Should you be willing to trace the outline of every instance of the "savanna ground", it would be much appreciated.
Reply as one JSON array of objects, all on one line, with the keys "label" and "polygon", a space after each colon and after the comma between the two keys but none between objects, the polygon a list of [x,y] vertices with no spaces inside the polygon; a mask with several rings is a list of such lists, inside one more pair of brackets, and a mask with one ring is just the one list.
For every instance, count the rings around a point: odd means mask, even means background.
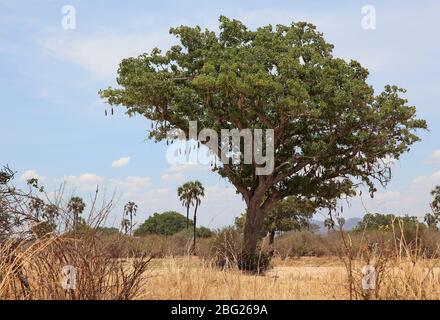
[{"label": "savanna ground", "polygon": [[[388,234],[331,233],[326,235],[296,232],[279,237],[276,242],[274,255],[268,268],[258,273],[243,272],[235,265],[233,255],[224,252],[219,239],[226,240],[225,234],[220,233],[209,239],[200,239],[196,256],[191,251],[190,240],[181,234],[170,237],[153,236],[141,238],[101,235],[92,232],[78,237],[56,236],[51,235],[19,243],[15,242],[3,243],[0,247],[0,299],[67,299],[71,300],[114,299],[120,300],[133,299],[259,299],[263,300],[278,299],[423,299],[440,299],[440,263],[435,248],[431,248],[428,239],[438,243],[429,232],[412,240],[404,238],[404,233]],[[76,266],[75,288],[66,290],[61,284],[65,275],[61,271],[65,265]],[[362,270],[366,264],[374,266],[376,272],[374,289],[365,290],[362,285],[366,275]],[[225,258],[230,259],[228,264],[223,263]],[[261,250],[267,250],[263,242]],[[232,247],[237,243],[227,242]]]},{"label": "savanna ground", "polygon": [[[157,259],[145,274],[148,285],[142,290],[136,298],[141,299],[257,299],[265,300],[278,299],[294,300],[311,299],[337,300],[350,299],[348,284],[347,273],[343,263],[336,257],[305,257],[284,260],[278,259],[273,260],[273,268],[263,275],[254,275],[244,274],[237,270],[218,270],[193,257],[178,258]],[[440,261],[424,261],[415,267],[408,261],[389,269],[377,299],[440,299],[440,267],[433,267]],[[362,265],[357,263],[360,271]]]},{"label": "savanna ground", "polygon": [[334,257],[306,257],[285,260],[275,259],[273,268],[263,275],[252,275],[229,269],[221,270],[206,263],[195,257],[184,257],[182,258],[166,258],[154,260],[150,268],[145,274],[148,285],[142,290],[136,298],[145,299],[263,299],[347,299],[348,295],[345,288],[346,274],[343,264]]}]

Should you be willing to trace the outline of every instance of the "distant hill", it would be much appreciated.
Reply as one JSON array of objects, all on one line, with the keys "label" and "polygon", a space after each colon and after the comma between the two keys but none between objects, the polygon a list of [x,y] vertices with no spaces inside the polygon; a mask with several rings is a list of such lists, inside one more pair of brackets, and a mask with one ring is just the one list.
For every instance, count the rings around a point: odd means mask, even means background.
[{"label": "distant hill", "polygon": [[[360,218],[350,218],[348,219],[347,219],[343,228],[344,230],[349,231],[355,228],[357,225],[362,219]],[[325,233],[327,232],[327,228],[324,225],[324,221],[313,219],[311,219],[310,222],[312,224],[318,226],[318,233]]]}]

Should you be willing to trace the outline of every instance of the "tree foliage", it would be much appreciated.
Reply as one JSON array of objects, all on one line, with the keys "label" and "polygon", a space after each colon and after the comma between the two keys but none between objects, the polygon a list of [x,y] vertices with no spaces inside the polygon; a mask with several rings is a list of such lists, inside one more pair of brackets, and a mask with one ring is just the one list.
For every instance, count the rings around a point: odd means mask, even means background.
[{"label": "tree foliage", "polygon": [[268,232],[277,231],[284,231],[282,232],[297,230],[308,229],[310,220],[315,212],[315,205],[310,201],[294,197],[287,197],[276,204],[264,220],[262,229]]},{"label": "tree foliage", "polygon": [[424,219],[426,223],[431,229],[438,230],[438,224],[440,221],[440,186],[436,186],[431,192],[432,197],[433,195],[433,199],[430,204],[431,210],[431,212],[426,214]]},{"label": "tree foliage", "polygon": [[86,206],[82,198],[77,196],[72,196],[74,197],[71,197],[67,205],[67,209],[70,214],[72,214],[73,228],[74,231],[78,231],[78,229],[81,224],[85,224],[82,219],[80,215],[82,214]]},{"label": "tree foliage", "polygon": [[[160,214],[159,213],[155,213],[151,216],[135,230],[134,235],[137,236],[141,236],[149,234],[172,235],[186,228],[186,218],[178,212],[172,211],[167,211]],[[193,224],[192,220],[189,220],[191,227]]]},{"label": "tree foliage", "polygon": [[415,230],[418,228],[422,228],[425,226],[418,221],[417,217],[413,216],[403,215],[405,216],[397,216],[392,214],[366,213],[363,218],[358,224],[355,229],[357,231],[371,230],[392,231],[393,228],[399,232],[402,230]]}]

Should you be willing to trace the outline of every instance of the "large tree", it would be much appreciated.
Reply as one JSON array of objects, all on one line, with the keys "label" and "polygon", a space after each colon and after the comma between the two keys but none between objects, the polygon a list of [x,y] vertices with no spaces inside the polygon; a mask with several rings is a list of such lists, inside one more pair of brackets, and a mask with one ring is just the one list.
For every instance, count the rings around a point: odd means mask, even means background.
[{"label": "large tree", "polygon": [[[264,218],[277,202],[290,195],[321,201],[351,195],[360,183],[366,184],[373,194],[376,180],[385,185],[391,177],[391,171],[385,158],[390,157],[397,159],[419,138],[414,130],[427,127],[425,121],[416,118],[416,109],[400,96],[405,91],[395,86],[386,86],[383,92],[375,95],[373,88],[367,82],[368,71],[357,61],[348,61],[332,56],[333,45],[329,44],[313,25],[303,22],[293,23],[289,25],[265,26],[252,31],[239,21],[220,16],[220,31],[218,35],[213,31],[187,26],[172,28],[169,32],[180,39],[180,44],[163,53],[157,48],[150,53],[123,60],[119,67],[117,81],[119,87],[102,90],[99,94],[111,105],[123,105],[129,115],[139,114],[155,123],[150,132],[150,139],[165,140],[170,129],[182,129],[189,137],[189,121],[197,120],[198,129],[211,128],[218,132],[222,129],[274,129],[275,163],[273,173],[259,176],[255,170],[261,166],[254,161],[250,164],[240,163],[227,163],[214,168],[221,176],[226,177],[243,197],[247,207],[247,216],[244,234],[244,257],[253,258]],[[219,150],[211,150],[218,154]]]}]

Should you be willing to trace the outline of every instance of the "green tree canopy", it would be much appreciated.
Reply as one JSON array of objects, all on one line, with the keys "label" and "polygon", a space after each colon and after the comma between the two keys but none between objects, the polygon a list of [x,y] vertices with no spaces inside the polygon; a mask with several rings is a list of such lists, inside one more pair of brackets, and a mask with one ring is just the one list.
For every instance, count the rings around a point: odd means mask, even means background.
[{"label": "green tree canopy", "polygon": [[[391,170],[384,158],[388,156],[397,159],[417,141],[416,129],[426,128],[425,121],[417,119],[415,107],[408,105],[406,99],[401,96],[406,90],[387,85],[383,92],[376,95],[371,85],[367,83],[368,71],[357,61],[348,61],[332,56],[333,47],[313,25],[305,22],[263,27],[250,31],[242,22],[221,16],[220,21],[220,33],[195,27],[181,26],[170,30],[181,42],[163,54],[157,47],[150,53],[123,60],[119,66],[117,79],[118,87],[100,91],[101,96],[111,105],[123,105],[129,115],[139,114],[156,123],[150,132],[150,138],[160,141],[167,138],[167,133],[172,129],[181,129],[189,136],[189,121],[197,120],[198,129],[211,128],[218,132],[222,129],[274,129],[274,171],[268,175],[258,175],[256,170],[262,166],[254,161],[250,165],[243,162],[224,164],[213,169],[233,184],[246,201],[248,216],[244,232],[244,247],[248,255],[254,256],[264,218],[276,203],[287,196],[297,196],[315,199],[323,205],[329,205],[324,200],[353,195],[356,187],[362,181],[374,193],[376,180],[384,185],[391,179]],[[223,146],[219,136],[218,147]],[[211,150],[217,154],[221,150]]]},{"label": "green tree canopy", "polygon": [[418,221],[417,217],[413,216],[403,215],[405,216],[397,216],[392,214],[366,213],[363,218],[358,224],[355,229],[356,231],[371,230],[391,231],[393,227],[400,233],[400,226],[405,230],[414,230],[417,228],[422,228],[425,226]]},{"label": "green tree canopy", "polygon": [[430,204],[431,212],[426,214],[424,218],[424,219],[426,223],[431,229],[438,230],[438,224],[440,220],[440,186],[436,186],[431,192],[431,194],[433,198],[432,202]]},{"label": "green tree canopy", "polygon": [[117,228],[113,227],[97,227],[96,230],[99,233],[103,235],[120,235],[120,232]]},{"label": "green tree canopy", "polygon": [[309,221],[315,212],[315,205],[310,201],[294,197],[287,197],[276,204],[269,214],[268,214],[263,223],[263,229],[268,232],[299,230],[309,228]]},{"label": "green tree canopy", "polygon": [[[177,212],[173,211],[168,211],[161,213],[155,213],[151,216],[135,230],[134,235],[137,236],[141,236],[151,234],[168,235],[172,235],[186,228],[186,217]],[[189,220],[191,227],[193,224],[192,220]]]}]

